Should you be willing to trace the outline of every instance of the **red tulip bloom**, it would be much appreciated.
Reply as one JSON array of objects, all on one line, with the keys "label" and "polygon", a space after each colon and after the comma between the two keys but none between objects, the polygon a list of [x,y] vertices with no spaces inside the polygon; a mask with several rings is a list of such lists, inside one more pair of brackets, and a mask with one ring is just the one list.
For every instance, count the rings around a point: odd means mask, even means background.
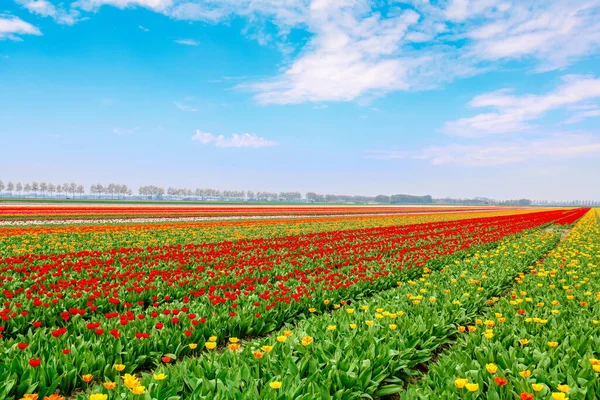
[{"label": "red tulip bloom", "polygon": [[39,366],[41,362],[40,359],[32,359],[30,360],[29,361],[29,365],[34,368]]},{"label": "red tulip bloom", "polygon": [[499,377],[494,378],[495,383],[499,386],[503,386],[507,384],[508,382],[508,380],[502,377],[498,376]]},{"label": "red tulip bloom", "polygon": [[71,350],[69,349],[66,349],[62,350],[62,353],[66,355],[70,354],[71,352]]},{"label": "red tulip bloom", "polygon": [[529,393],[523,392],[521,392],[520,395],[520,399],[523,400],[534,400],[534,395]]},{"label": "red tulip bloom", "polygon": [[162,359],[163,362],[166,363],[170,363],[172,360],[173,359],[169,356],[163,356]]},{"label": "red tulip bloom", "polygon": [[20,343],[16,346],[21,350],[25,350],[28,346],[28,343]]}]

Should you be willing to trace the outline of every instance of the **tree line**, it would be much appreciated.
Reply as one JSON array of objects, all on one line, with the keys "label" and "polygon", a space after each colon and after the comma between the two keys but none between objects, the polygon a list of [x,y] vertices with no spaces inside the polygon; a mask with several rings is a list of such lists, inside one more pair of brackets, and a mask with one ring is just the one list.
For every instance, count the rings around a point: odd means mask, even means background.
[{"label": "tree line", "polygon": [[15,192],[20,197],[22,194],[31,196],[32,193],[37,198],[39,193],[42,197],[46,197],[46,192],[52,197],[55,193],[60,196],[62,193],[67,197],[70,193],[73,198],[77,194],[81,196],[86,192],[83,185],[73,182],[69,183],[59,184],[40,182],[35,181],[30,183],[26,183],[16,182],[18,183],[8,182],[5,186],[4,181],[0,180],[0,196],[3,192],[11,195]]},{"label": "tree line", "polygon": [[419,196],[403,194],[370,196],[354,195],[324,194],[313,192],[302,193],[297,191],[285,192],[280,192],[232,190],[222,190],[207,188],[198,188],[194,189],[171,187],[165,188],[161,186],[151,185],[140,186],[135,194],[131,188],[124,184],[113,183],[105,184],[92,184],[86,193],[84,185],[73,182],[61,184],[34,181],[30,183],[12,182],[5,183],[0,179],[0,197],[57,197],[99,199],[138,199],[161,200],[202,201],[273,202],[341,203],[407,204],[490,205],[521,206],[534,205],[600,205],[600,201],[570,201],[566,202],[540,201],[533,202],[528,199],[505,200],[500,201],[484,197],[468,198],[433,198],[429,195]]},{"label": "tree line", "polygon": [[139,198],[155,200],[164,200],[229,201],[278,202],[345,203],[365,203],[398,204],[406,203],[417,204],[430,204],[434,202],[431,196],[414,196],[401,194],[389,196],[385,195],[371,196],[326,194],[321,194],[314,192],[309,192],[304,195],[299,191],[281,192],[230,190],[222,190],[207,188],[199,188],[195,189],[168,187],[165,191],[164,187],[153,185],[140,186],[135,197],[131,188],[124,184],[111,183],[107,184],[92,184],[87,193],[83,185],[75,183],[56,184],[43,182],[21,183],[9,182],[5,185],[0,179],[0,196],[5,195],[21,197],[53,197],[58,196],[85,197],[91,199],[116,199]]}]

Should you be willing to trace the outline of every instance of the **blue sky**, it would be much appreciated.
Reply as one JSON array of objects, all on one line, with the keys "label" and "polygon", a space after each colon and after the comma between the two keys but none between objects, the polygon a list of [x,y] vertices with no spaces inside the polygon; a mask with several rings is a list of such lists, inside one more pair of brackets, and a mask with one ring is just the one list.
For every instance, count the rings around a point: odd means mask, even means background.
[{"label": "blue sky", "polygon": [[600,1],[435,0],[389,1],[342,0],[129,0],[4,0],[0,6],[0,179],[7,181],[38,181],[96,183],[156,184],[166,186],[357,194],[406,193],[438,196],[551,199],[600,199],[600,23]]}]

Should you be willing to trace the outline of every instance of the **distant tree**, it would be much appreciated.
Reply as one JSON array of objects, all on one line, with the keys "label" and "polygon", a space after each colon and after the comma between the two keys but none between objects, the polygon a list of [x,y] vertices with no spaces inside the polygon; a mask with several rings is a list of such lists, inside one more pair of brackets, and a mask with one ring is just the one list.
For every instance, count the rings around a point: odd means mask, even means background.
[{"label": "distant tree", "polygon": [[112,184],[107,185],[106,190],[111,197],[112,200],[114,198],[115,188],[116,190],[115,184],[111,183]]},{"label": "distant tree", "polygon": [[0,180],[0,195],[5,188],[5,186],[2,180]]},{"label": "distant tree", "polygon": [[76,189],[76,192],[80,195],[80,199],[82,197],[85,192],[84,186],[80,184],[79,184]]},{"label": "distant tree", "polygon": [[128,186],[124,184],[122,185],[120,185],[120,192],[123,196],[124,197],[128,194],[129,190]]},{"label": "distant tree", "polygon": [[40,185],[40,190],[42,193],[42,197],[45,197],[45,193],[47,190],[48,186],[46,182],[41,182]]},{"label": "distant tree", "polygon": [[15,189],[18,193],[20,198],[21,193],[23,190],[23,186],[19,181],[15,186]]},{"label": "distant tree", "polygon": [[71,182],[69,185],[69,191],[71,194],[73,199],[75,196],[75,194],[77,190],[77,184],[75,182]]},{"label": "distant tree", "polygon": [[50,194],[50,197],[53,197],[53,194],[56,190],[56,186],[54,184],[50,183],[49,182],[47,190]]},{"label": "distant tree", "polygon": [[62,194],[63,188],[61,184],[57,184],[56,187],[56,191],[58,196],[59,195],[60,197],[61,192]]},{"label": "distant tree", "polygon": [[38,182],[34,181],[31,185],[31,191],[33,191],[35,196],[36,198],[37,196],[37,191],[39,190],[39,186]]},{"label": "distant tree", "polygon": [[27,183],[24,186],[24,190],[26,194],[30,194],[32,190],[32,188],[31,184]]},{"label": "distant tree", "polygon": [[14,191],[15,187],[13,183],[12,182],[8,182],[7,187],[6,191],[7,190],[11,195],[12,198],[12,192]]},{"label": "distant tree", "polygon": [[390,201],[390,196],[384,195],[379,195],[375,197],[375,202],[380,203],[389,203]]}]

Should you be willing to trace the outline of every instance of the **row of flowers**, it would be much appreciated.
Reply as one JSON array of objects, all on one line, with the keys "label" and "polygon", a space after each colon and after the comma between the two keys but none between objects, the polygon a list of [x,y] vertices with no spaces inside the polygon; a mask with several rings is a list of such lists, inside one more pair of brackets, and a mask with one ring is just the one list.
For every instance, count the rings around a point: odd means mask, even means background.
[{"label": "row of flowers", "polygon": [[[461,398],[534,400],[551,398],[555,400],[597,399],[600,395],[600,298],[600,284],[597,275],[600,264],[600,229],[594,212],[590,212],[576,226],[564,241],[541,262],[531,267],[529,274],[519,277],[515,290],[498,302],[471,325],[461,329],[463,337],[430,368],[428,376],[419,383],[409,387],[402,399],[454,399]],[[470,330],[471,326],[475,328],[485,327],[490,321],[492,336],[488,339]]]},{"label": "row of flowers", "polygon": [[0,221],[13,219],[44,220],[67,217],[74,219],[103,218],[137,218],[141,217],[158,218],[171,218],[175,216],[203,216],[207,217],[224,216],[262,216],[285,215],[337,215],[370,214],[413,213],[434,212],[461,212],[475,210],[493,210],[493,207],[447,207],[443,208],[437,207],[359,206],[342,207],[312,206],[279,206],[275,207],[263,206],[247,206],[243,207],[221,206],[197,206],[193,207],[177,206],[162,206],[156,207],[134,206],[38,206],[26,205],[28,206],[3,206],[0,210]]},{"label": "row of flowers", "polygon": [[272,219],[183,223],[158,223],[136,224],[125,223],[101,225],[79,225],[69,224],[62,226],[38,227],[0,227],[0,235],[2,242],[0,249],[0,257],[10,257],[16,255],[26,255],[31,253],[46,254],[87,251],[91,250],[104,251],[116,248],[145,248],[149,246],[212,242],[269,237],[277,237],[319,232],[417,224],[422,223],[456,220],[488,216],[510,215],[528,213],[533,211],[502,210],[504,211],[448,213],[388,216],[319,217],[303,219]]}]

